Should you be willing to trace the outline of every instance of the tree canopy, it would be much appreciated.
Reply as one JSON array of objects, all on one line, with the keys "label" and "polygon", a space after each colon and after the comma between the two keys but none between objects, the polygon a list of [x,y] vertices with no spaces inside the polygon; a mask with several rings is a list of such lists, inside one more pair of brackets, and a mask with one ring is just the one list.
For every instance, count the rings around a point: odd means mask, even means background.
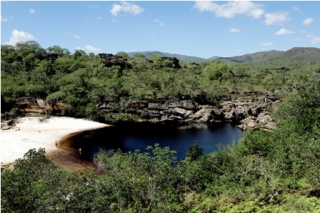
[{"label": "tree canopy", "polygon": [[[14,103],[15,99],[26,96],[45,99],[49,104],[60,101],[66,104],[70,115],[81,117],[112,119],[103,114],[95,105],[103,103],[112,103],[117,108],[125,105],[129,99],[178,98],[184,94],[194,98],[201,97],[212,104],[224,98],[230,100],[243,92],[250,91],[270,92],[280,97],[282,101],[276,109],[270,109],[278,124],[276,129],[270,133],[262,131],[247,131],[239,144],[231,144],[218,152],[204,154],[197,142],[190,147],[184,160],[176,161],[175,151],[157,144],[147,148],[147,152],[124,153],[120,150],[100,151],[94,159],[97,170],[72,172],[58,167],[45,157],[45,149],[31,150],[22,158],[16,161],[13,169],[1,167],[1,211],[6,212],[243,212],[320,212],[320,160],[320,83],[320,64],[307,62],[301,64],[279,58],[277,63],[267,64],[230,65],[221,61],[213,61],[194,64],[179,62],[182,66],[176,69],[167,61],[161,61],[157,56],[145,58],[137,54],[131,58],[119,51],[118,56],[126,57],[131,67],[122,68],[117,65],[105,67],[98,55],[88,54],[81,50],[71,53],[64,48],[57,46],[44,49],[36,42],[24,42],[14,46],[2,45],[1,58],[1,105],[6,106]],[[111,118],[129,120],[133,118],[126,114]]]}]

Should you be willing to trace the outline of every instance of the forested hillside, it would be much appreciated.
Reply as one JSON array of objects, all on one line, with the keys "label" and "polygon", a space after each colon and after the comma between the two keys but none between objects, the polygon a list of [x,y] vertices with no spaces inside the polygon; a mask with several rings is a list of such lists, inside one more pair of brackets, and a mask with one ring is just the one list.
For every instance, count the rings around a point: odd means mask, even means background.
[{"label": "forested hillside", "polygon": [[131,52],[127,54],[132,57],[136,54],[141,54],[147,57],[151,55],[159,55],[169,57],[175,57],[182,61],[190,63],[194,62],[198,63],[206,61],[211,61],[216,59],[224,61],[228,64],[234,65],[235,64],[245,64],[247,65],[251,63],[268,62],[275,60],[289,61],[298,60],[301,62],[315,62],[319,63],[320,57],[320,49],[311,47],[296,47],[286,51],[277,51],[275,50],[258,52],[239,56],[225,57],[213,56],[209,58],[202,58],[193,56],[189,56],[156,51]]},{"label": "forested hillside", "polygon": [[216,60],[198,63],[186,63],[175,58],[163,57],[157,54],[151,55],[146,58],[141,54],[137,54],[130,58],[126,52],[120,52],[103,63],[101,56],[79,50],[71,54],[69,50],[56,46],[44,49],[36,42],[18,43],[15,47],[2,44],[1,59],[1,90],[2,112],[9,110],[17,98],[30,97],[45,99],[50,105],[61,101],[64,105],[66,115],[85,117],[97,118],[108,121],[108,116],[100,112],[96,105],[112,103],[117,103],[117,108],[128,106],[128,100],[137,99],[151,100],[162,99],[178,99],[182,97],[188,97],[210,103],[215,103],[224,100],[232,99],[240,93],[256,91],[263,92],[269,92],[280,97],[295,89],[300,84],[302,79],[317,78],[319,74],[319,62],[309,59],[309,56],[298,61],[289,57],[284,57],[277,63],[253,64],[245,66],[231,66],[222,61]]},{"label": "forested hillside", "polygon": [[[109,115],[96,107],[102,103],[118,103],[117,107],[127,105],[129,100],[136,99],[152,100],[157,99],[178,99],[184,96],[202,100],[208,103],[216,103],[222,100],[231,100],[239,96],[252,100],[257,92],[275,95],[283,101],[270,110],[277,123],[277,128],[271,132],[259,131],[247,131],[240,143],[221,148],[219,152],[204,154],[197,143],[190,147],[185,159],[180,161],[176,160],[175,151],[155,145],[148,148],[149,152],[124,153],[120,151],[101,151],[94,159],[97,169],[93,171],[70,172],[56,166],[44,156],[44,150],[30,150],[23,159],[17,160],[14,169],[1,168],[1,212],[175,212],[320,212],[320,63],[308,54],[299,56],[299,64],[296,57],[279,57],[277,62],[241,65],[229,65],[221,60],[197,63],[188,63],[155,55],[144,57],[141,53],[131,57],[126,53],[120,52],[110,59],[105,55],[103,61],[101,55],[87,54],[81,50],[71,53],[66,49],[56,46],[45,49],[35,42],[25,42],[15,46],[1,45],[1,99],[2,111],[10,110],[16,99],[22,97],[32,97],[44,99],[51,104],[63,102],[67,115],[109,121]],[[114,119],[135,121],[130,114],[124,114]]]},{"label": "forested hillside", "polygon": [[320,49],[318,48],[310,48],[296,47],[286,51],[274,51],[276,50],[248,54],[241,56],[227,57],[223,58],[223,56],[217,59],[222,60],[229,64],[255,64],[260,65],[260,63],[264,64],[269,63],[273,64],[277,62],[279,66],[281,62],[285,62],[286,66],[288,62],[305,63],[320,63]]}]

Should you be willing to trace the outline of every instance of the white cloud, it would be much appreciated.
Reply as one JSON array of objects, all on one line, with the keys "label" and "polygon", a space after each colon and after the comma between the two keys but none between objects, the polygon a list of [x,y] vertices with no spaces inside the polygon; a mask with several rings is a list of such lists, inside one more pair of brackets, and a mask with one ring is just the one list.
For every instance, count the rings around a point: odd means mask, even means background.
[{"label": "white cloud", "polygon": [[86,50],[88,50],[92,52],[97,52],[101,51],[101,48],[97,48],[90,45],[86,45]]},{"label": "white cloud", "polygon": [[36,11],[35,10],[31,8],[29,11],[30,14],[34,14]]},{"label": "white cloud", "polygon": [[80,36],[75,34],[69,33],[67,34],[77,39],[80,39]]},{"label": "white cloud", "polygon": [[284,28],[281,29],[274,34],[277,35],[281,35],[292,34],[295,32],[286,29]]},{"label": "white cloud", "polygon": [[15,46],[17,43],[22,42],[30,41],[34,40],[33,34],[32,36],[30,33],[22,31],[19,31],[14,29],[12,32],[12,36],[10,38],[9,42],[4,43],[10,45]]},{"label": "white cloud", "polygon": [[307,26],[311,24],[314,20],[313,18],[306,18],[305,20],[304,18],[303,24]]},{"label": "white cloud", "polygon": [[84,49],[80,47],[76,47],[75,50],[83,50],[84,52]]},{"label": "white cloud", "polygon": [[282,23],[287,21],[290,20],[289,15],[288,17],[289,13],[287,12],[275,12],[273,13],[269,13],[265,14],[265,24],[267,25],[282,24]]},{"label": "white cloud", "polygon": [[196,1],[195,4],[194,8],[198,9],[201,12],[214,12],[217,17],[232,18],[236,16],[237,15],[244,15],[255,18],[259,18],[260,16],[264,14],[263,5],[254,3],[247,1],[238,1],[230,2],[223,4],[220,5],[209,1]]},{"label": "white cloud", "polygon": [[320,37],[313,37],[310,42],[313,44],[320,43]]},{"label": "white cloud", "polygon": [[165,25],[163,21],[162,23],[159,19],[155,19],[154,22],[158,24],[158,26],[162,27],[163,26]]},{"label": "white cloud", "polygon": [[122,7],[120,5],[116,4],[115,3],[112,7],[112,10],[111,8],[110,12],[113,16],[117,16],[119,12],[120,13],[122,9]]},{"label": "white cloud", "polygon": [[102,18],[101,17],[97,17],[97,20],[101,20]]},{"label": "white cloud", "polygon": [[302,13],[301,9],[297,6],[293,6],[292,8],[295,12]]},{"label": "white cloud", "polygon": [[229,32],[233,33],[240,32],[240,29],[234,28],[235,27],[231,28],[230,27]]},{"label": "white cloud", "polygon": [[109,12],[114,16],[116,16],[121,12],[130,13],[136,15],[141,13],[145,10],[144,9],[135,4],[126,2],[121,2],[119,6],[119,4],[114,4],[113,3],[112,8]]},{"label": "white cloud", "polygon": [[319,36],[316,36],[312,34],[310,34],[306,31],[300,31],[300,34],[305,35],[306,38],[309,39],[312,44],[318,43],[320,38]]},{"label": "white cloud", "polygon": [[259,44],[261,45],[259,46],[265,46],[266,47],[274,45],[272,42],[264,42]]},{"label": "white cloud", "polygon": [[209,1],[196,1],[194,7],[195,8],[199,10],[201,12],[207,11],[209,12],[213,12],[220,6],[216,4]]},{"label": "white cloud", "polygon": [[1,22],[7,22],[11,19],[13,19],[13,16],[6,17],[2,17],[1,15]]}]

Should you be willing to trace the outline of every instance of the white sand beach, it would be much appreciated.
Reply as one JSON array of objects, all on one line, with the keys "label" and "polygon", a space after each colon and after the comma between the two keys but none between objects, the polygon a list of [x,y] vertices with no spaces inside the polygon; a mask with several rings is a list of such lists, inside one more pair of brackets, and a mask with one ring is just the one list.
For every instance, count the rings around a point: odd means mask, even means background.
[{"label": "white sand beach", "polygon": [[46,152],[50,152],[57,149],[56,144],[59,140],[65,136],[78,131],[107,127],[109,125],[82,119],[79,119],[67,117],[51,117],[47,119],[43,119],[41,122],[41,117],[24,117],[19,119],[19,123],[13,128],[8,130],[1,130],[1,139],[0,137],[1,150],[0,154],[1,164],[8,164],[14,162],[17,158],[22,158],[27,151],[34,148],[37,149],[41,148],[45,148]]}]

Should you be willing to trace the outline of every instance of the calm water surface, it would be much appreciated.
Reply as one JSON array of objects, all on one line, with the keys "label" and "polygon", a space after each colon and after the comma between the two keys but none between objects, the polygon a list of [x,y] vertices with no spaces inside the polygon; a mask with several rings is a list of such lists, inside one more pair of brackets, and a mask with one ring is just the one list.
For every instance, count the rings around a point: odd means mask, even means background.
[{"label": "calm water surface", "polygon": [[107,150],[116,149],[120,149],[125,152],[139,150],[142,152],[146,150],[146,147],[159,143],[161,147],[169,146],[171,150],[177,150],[177,158],[180,160],[185,158],[185,154],[189,147],[196,141],[198,141],[200,146],[203,148],[205,153],[219,150],[219,146],[223,145],[225,146],[234,141],[238,142],[243,133],[240,129],[230,124],[226,124],[219,127],[213,127],[205,125],[181,128],[177,128],[164,126],[154,125],[147,125],[112,126],[91,132],[86,132],[78,141],[76,148],[82,148],[84,154],[91,157],[98,152],[100,148]]}]

